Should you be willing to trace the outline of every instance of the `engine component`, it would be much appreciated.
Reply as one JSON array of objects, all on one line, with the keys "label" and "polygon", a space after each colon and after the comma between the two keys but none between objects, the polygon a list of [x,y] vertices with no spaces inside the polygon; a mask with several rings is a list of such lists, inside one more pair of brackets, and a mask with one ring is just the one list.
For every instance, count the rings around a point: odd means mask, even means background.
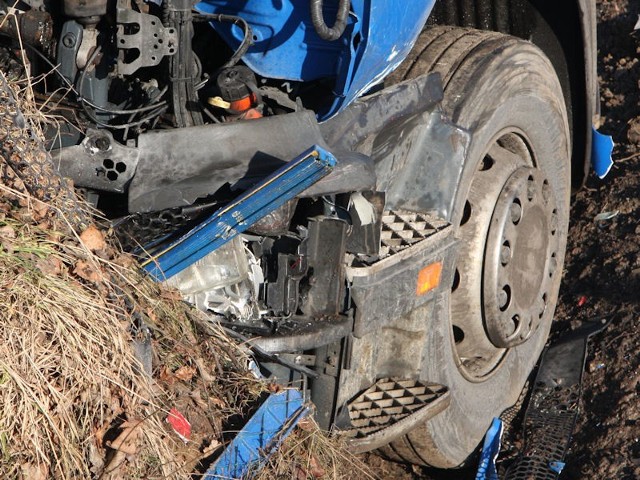
[{"label": "engine component", "polygon": [[87,188],[92,188],[111,192],[122,193],[135,172],[139,157],[139,152],[136,148],[127,147],[114,140],[112,134],[106,129],[89,130],[85,138],[80,145],[68,147],[52,151],[52,155],[62,175],[73,179],[77,184]]},{"label": "engine component", "polygon": [[129,190],[129,212],[142,212],[189,205],[197,199],[214,193],[227,182],[236,188],[245,188],[272,172],[313,143],[324,144],[312,112],[305,111],[293,114],[273,116],[248,122],[235,122],[197,127],[181,130],[175,129],[151,132],[138,136],[138,146],[141,151],[140,163]]},{"label": "engine component", "polygon": [[343,298],[345,273],[343,265],[343,261],[346,250],[346,235],[348,226],[346,222],[333,218],[321,217],[316,219],[312,219],[309,224],[309,236],[307,246],[307,253],[310,272],[309,287],[308,291],[304,293],[301,308],[304,313],[312,317],[327,315],[337,315],[343,304]]},{"label": "engine component", "polygon": [[171,90],[173,110],[176,127],[190,127],[203,124],[202,114],[199,109],[193,107],[200,104],[195,86],[198,80],[199,73],[196,66],[198,61],[191,47],[192,38],[194,33],[192,8],[195,2],[194,0],[167,0],[163,2],[164,14],[164,22],[170,33],[177,32],[177,43],[175,55],[171,55],[169,68],[172,81]]},{"label": "engine component", "polygon": [[[122,51],[118,63],[117,70],[120,75],[129,75],[143,67],[157,66],[165,56],[173,56],[177,50],[178,35],[175,28],[165,28],[158,17],[124,8],[117,8],[117,21],[118,25],[117,38],[117,47]],[[137,51],[138,55],[131,59],[127,53],[132,50]]]},{"label": "engine component", "polygon": [[75,18],[84,25],[94,25],[98,23],[101,17],[107,13],[107,6],[108,0],[64,0],[63,5],[65,15]]},{"label": "engine component", "polygon": [[179,289],[187,301],[203,311],[210,311],[228,318],[243,322],[258,319],[261,312],[256,301],[259,284],[263,282],[260,268],[250,268],[248,257],[255,266],[258,262],[245,247],[240,237],[235,238],[215,250],[166,281],[167,285]]},{"label": "engine component", "polygon": [[277,264],[278,270],[276,281],[267,285],[267,299],[268,305],[276,314],[290,315],[295,314],[298,308],[299,290],[299,283],[303,276],[307,271],[307,265],[305,257],[298,255],[281,254],[278,254]]},{"label": "engine component", "polygon": [[82,40],[84,31],[83,26],[74,20],[70,20],[63,24],[57,51],[58,71],[69,83],[74,81],[78,71],[78,67],[76,61]]},{"label": "engine component", "polygon": [[4,33],[15,39],[18,39],[41,50],[46,53],[50,53],[54,46],[53,37],[53,21],[50,13],[35,10],[31,10],[18,15],[13,15],[0,23],[0,32]]},{"label": "engine component", "polygon": [[[227,111],[237,116],[237,119],[252,119],[262,117],[262,113],[257,108],[259,100],[255,75],[249,68],[242,66],[233,66],[235,67],[225,68],[219,73],[216,79],[216,84],[223,101],[228,103]],[[209,103],[214,104],[211,100]]]}]

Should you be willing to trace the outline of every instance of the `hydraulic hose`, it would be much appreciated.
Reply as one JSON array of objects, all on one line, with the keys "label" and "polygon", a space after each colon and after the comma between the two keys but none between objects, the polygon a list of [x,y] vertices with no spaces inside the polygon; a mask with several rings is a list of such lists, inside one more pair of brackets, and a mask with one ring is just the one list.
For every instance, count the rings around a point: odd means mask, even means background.
[{"label": "hydraulic hose", "polygon": [[347,24],[347,21],[350,8],[350,0],[340,0],[339,2],[336,20],[332,28],[328,27],[324,20],[323,11],[323,0],[310,0],[310,10],[312,23],[318,35],[323,39],[329,41],[334,41],[340,38],[344,32]]}]

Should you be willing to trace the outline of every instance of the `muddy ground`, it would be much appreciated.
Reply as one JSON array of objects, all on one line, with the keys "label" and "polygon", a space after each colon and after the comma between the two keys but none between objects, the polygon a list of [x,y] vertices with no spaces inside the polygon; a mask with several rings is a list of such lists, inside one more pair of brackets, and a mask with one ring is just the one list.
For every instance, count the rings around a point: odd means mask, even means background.
[{"label": "muddy ground", "polygon": [[[640,321],[640,32],[631,34],[640,14],[640,2],[636,0],[603,0],[596,2],[600,18],[598,31],[599,59],[598,67],[601,86],[601,132],[612,135],[616,144],[614,152],[615,165],[605,179],[601,180],[592,174],[583,190],[577,193],[573,201],[572,214],[564,276],[552,339],[589,320],[605,317],[612,321],[606,330],[591,339],[584,377],[581,410],[573,441],[561,480],[617,479],[622,480],[640,479],[640,337],[638,333]],[[382,478],[425,480],[474,479],[474,471],[447,473],[431,472],[415,467],[404,467],[375,459],[369,459]],[[596,222],[593,217],[602,212],[618,212],[612,219]]]}]

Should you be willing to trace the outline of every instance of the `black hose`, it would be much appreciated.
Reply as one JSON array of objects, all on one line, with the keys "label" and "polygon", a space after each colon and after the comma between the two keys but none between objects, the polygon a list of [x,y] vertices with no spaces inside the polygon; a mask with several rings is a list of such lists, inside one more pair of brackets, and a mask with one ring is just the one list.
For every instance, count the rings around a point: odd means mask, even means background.
[{"label": "black hose", "polygon": [[332,28],[328,27],[324,20],[323,11],[323,0],[310,0],[310,10],[312,23],[318,35],[323,39],[329,41],[334,41],[340,38],[344,32],[347,24],[347,21],[350,8],[350,0],[340,0],[337,13],[336,20]]},{"label": "black hose", "polygon": [[237,64],[253,44],[253,37],[252,30],[248,23],[242,18],[237,16],[220,14],[198,13],[195,18],[206,18],[204,19],[220,22],[232,23],[242,28],[244,35],[243,39],[240,45],[229,60],[224,64],[222,68],[228,68]]}]

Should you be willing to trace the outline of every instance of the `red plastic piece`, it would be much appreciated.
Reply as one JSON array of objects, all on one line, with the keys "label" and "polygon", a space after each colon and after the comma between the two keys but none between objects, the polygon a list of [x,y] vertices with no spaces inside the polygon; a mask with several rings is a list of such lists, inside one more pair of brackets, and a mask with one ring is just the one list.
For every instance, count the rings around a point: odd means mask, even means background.
[{"label": "red plastic piece", "polygon": [[190,440],[191,432],[191,424],[187,420],[176,408],[172,408],[167,416],[166,420],[172,427],[178,436],[186,443]]}]

